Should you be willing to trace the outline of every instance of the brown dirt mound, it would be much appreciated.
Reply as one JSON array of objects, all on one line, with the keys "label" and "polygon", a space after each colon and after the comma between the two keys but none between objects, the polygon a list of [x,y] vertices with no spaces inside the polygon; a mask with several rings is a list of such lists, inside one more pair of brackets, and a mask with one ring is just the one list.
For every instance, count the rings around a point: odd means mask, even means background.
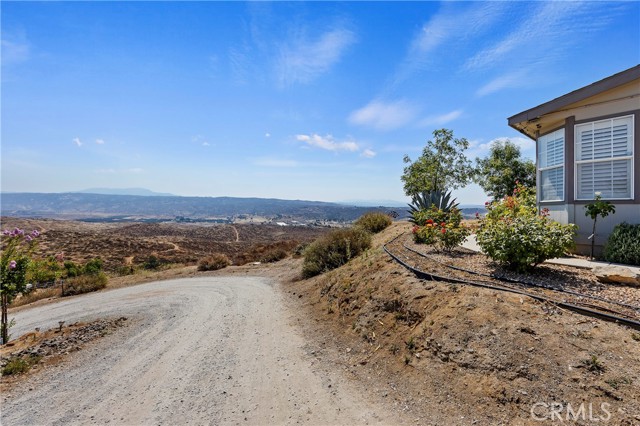
[{"label": "brown dirt mound", "polygon": [[[466,286],[419,280],[395,262],[382,250],[381,245],[409,227],[405,224],[396,224],[375,239],[374,248],[342,268],[309,280],[293,281],[285,286],[295,301],[317,320],[312,327],[319,342],[339,347],[345,367],[385,397],[390,396],[411,411],[421,423],[460,424],[539,424],[560,418],[579,424],[592,424],[594,419],[609,418],[609,424],[640,424],[640,334],[626,327],[589,318],[517,295]],[[563,411],[555,416],[552,411],[558,412],[558,403]]]}]

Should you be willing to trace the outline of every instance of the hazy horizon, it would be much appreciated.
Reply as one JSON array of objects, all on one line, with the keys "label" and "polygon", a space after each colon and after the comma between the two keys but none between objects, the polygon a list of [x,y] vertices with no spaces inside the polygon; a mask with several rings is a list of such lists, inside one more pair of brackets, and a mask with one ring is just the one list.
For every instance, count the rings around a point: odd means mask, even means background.
[{"label": "hazy horizon", "polygon": [[[183,196],[230,196],[328,201],[353,200],[406,200],[400,179],[405,153],[415,160],[436,128],[449,128],[470,141],[469,159],[487,156],[492,140],[509,138],[520,147],[525,158],[534,159],[534,142],[507,126],[508,117],[640,63],[640,2],[249,2],[2,2],[2,132],[0,189],[4,192],[71,192],[89,188],[140,188]],[[482,205],[489,197],[475,184],[453,192],[459,203]]]}]

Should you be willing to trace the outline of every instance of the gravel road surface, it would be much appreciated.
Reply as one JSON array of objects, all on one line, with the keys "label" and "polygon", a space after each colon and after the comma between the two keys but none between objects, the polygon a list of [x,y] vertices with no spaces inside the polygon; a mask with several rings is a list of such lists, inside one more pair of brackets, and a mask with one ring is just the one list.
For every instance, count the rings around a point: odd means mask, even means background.
[{"label": "gravel road surface", "polygon": [[256,277],[204,277],[157,282],[82,296],[15,312],[16,326],[11,330],[15,337],[32,330],[57,327],[60,320],[70,323],[108,317],[127,316],[129,325],[75,353],[69,354],[64,362],[33,375],[2,396],[0,420],[3,426],[51,424],[152,425],[311,424],[315,425],[388,424],[404,423],[395,413],[371,402],[339,371],[329,371],[307,352],[304,337],[295,325],[273,281]]}]

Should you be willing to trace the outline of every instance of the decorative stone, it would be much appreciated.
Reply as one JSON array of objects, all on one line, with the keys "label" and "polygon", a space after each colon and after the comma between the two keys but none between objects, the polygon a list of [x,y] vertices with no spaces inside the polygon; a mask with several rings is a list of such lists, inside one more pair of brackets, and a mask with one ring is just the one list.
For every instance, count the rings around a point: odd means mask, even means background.
[{"label": "decorative stone", "polygon": [[630,268],[619,266],[595,266],[592,271],[600,282],[607,283],[614,283],[631,285],[640,286],[640,274],[635,273]]}]

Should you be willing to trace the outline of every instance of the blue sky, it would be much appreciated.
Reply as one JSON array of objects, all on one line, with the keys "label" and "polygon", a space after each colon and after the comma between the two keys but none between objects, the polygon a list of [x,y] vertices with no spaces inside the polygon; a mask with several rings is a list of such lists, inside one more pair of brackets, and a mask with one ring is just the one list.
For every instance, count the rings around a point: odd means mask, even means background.
[{"label": "blue sky", "polygon": [[[640,2],[278,2],[274,3],[208,2],[2,2],[2,102],[1,191],[50,192],[74,191],[92,187],[143,187],[159,192],[200,196],[248,196],[331,201],[350,200],[405,200],[400,179],[405,153],[415,159],[435,129],[448,128],[471,142],[468,158],[485,157],[491,140],[508,137],[521,146],[524,156],[534,159],[534,143],[507,126],[509,116],[640,63]],[[460,203],[481,204],[488,198],[477,185],[455,191]]]}]

